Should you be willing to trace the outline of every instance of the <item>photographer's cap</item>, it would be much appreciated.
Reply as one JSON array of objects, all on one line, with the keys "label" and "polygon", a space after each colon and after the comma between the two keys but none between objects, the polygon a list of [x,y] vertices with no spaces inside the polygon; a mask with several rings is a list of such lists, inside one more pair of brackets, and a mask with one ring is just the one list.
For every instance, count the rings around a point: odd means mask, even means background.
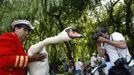
[{"label": "photographer's cap", "polygon": [[11,25],[14,30],[14,27],[17,25],[24,25],[28,27],[29,27],[30,30],[33,30],[34,28],[31,23],[27,20],[16,20],[14,21],[13,21]]}]

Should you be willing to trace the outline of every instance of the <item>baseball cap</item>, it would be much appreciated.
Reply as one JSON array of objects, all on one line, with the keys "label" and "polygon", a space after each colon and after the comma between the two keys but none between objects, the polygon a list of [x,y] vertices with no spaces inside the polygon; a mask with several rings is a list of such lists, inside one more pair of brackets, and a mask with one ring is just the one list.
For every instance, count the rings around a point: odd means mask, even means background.
[{"label": "baseball cap", "polygon": [[34,28],[31,23],[27,20],[17,20],[13,21],[11,25],[13,29],[16,25],[24,25],[30,28],[30,30],[33,30]]},{"label": "baseball cap", "polygon": [[92,56],[95,56],[96,54],[97,53],[92,53]]}]

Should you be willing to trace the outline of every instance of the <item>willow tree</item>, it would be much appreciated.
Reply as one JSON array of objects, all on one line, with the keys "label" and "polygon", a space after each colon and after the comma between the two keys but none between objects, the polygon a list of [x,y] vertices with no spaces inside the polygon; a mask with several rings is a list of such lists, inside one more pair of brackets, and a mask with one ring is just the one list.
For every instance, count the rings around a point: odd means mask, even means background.
[{"label": "willow tree", "polygon": [[[24,42],[27,48],[32,44],[37,42],[47,37],[55,35],[65,28],[65,27],[70,26],[72,25],[77,27],[80,28],[82,27],[82,23],[77,23],[79,18],[80,20],[82,15],[84,11],[88,9],[92,9],[94,6],[92,2],[97,3],[98,3],[98,1],[94,2],[94,0],[57,0],[20,0],[1,0],[0,3],[1,4],[0,7],[0,22],[1,26],[0,27],[1,33],[5,31],[9,31],[11,22],[15,19],[27,19],[31,21],[35,27],[35,29],[27,39],[27,42]],[[54,55],[52,56],[51,56],[53,60],[57,58],[54,57],[62,57],[62,55],[58,53],[67,50],[67,56],[69,59],[73,59],[72,53],[71,51],[75,50],[74,48],[78,49],[76,48],[78,47],[73,47],[72,44],[74,42],[65,42],[65,44],[53,45],[48,48],[49,53]]]}]

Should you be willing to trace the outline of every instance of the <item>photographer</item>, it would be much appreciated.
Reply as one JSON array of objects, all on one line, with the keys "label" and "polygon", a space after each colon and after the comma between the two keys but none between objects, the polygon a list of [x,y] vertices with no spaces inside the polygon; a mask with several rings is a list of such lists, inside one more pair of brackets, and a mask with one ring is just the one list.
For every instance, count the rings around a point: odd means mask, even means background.
[{"label": "photographer", "polygon": [[[106,27],[103,27],[96,29],[96,34],[93,38],[95,41],[96,39],[97,50],[100,55],[104,57],[105,57],[105,50],[108,55],[110,59],[111,65],[112,65],[109,71],[109,74],[107,75],[129,75],[127,74],[131,75],[126,68],[129,68],[128,67],[128,66],[126,67],[126,64],[128,63],[125,63],[130,61],[131,57],[131,55],[129,53],[125,39],[122,34],[118,32],[114,32],[111,34],[108,33],[108,29]],[[119,62],[118,63],[119,58],[123,58],[127,60],[126,61],[124,60],[123,60]]]}]

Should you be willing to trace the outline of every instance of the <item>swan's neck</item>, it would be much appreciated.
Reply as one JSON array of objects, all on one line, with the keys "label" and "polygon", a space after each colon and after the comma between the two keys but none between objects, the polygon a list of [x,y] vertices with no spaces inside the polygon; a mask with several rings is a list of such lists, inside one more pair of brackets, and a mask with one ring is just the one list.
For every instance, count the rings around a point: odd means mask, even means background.
[{"label": "swan's neck", "polygon": [[35,51],[34,49],[34,53],[40,52],[44,46],[51,44],[59,43],[60,42],[67,41],[71,40],[71,39],[65,31],[62,32],[56,36],[52,37],[49,37],[45,39],[42,41],[41,41],[38,43],[34,45],[36,49]]}]

